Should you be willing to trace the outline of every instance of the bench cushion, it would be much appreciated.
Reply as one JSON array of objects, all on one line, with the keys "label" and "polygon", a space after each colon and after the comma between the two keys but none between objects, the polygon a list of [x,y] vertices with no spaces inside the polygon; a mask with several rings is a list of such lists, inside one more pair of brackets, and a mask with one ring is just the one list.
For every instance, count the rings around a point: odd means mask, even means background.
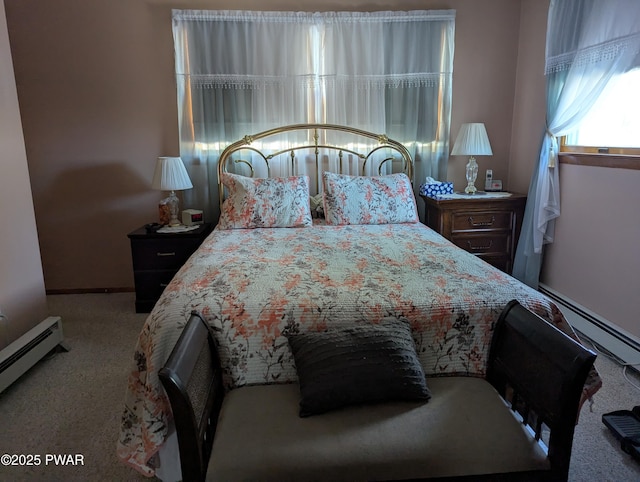
[{"label": "bench cushion", "polygon": [[428,378],[432,396],[429,402],[388,402],[372,405],[348,407],[314,417],[300,418],[298,414],[300,392],[297,385],[264,385],[242,387],[229,391],[223,403],[207,475],[208,480],[312,481],[317,480],[350,481],[452,476],[548,469],[548,461],[543,451],[524,431],[491,385],[485,379],[466,377]]}]

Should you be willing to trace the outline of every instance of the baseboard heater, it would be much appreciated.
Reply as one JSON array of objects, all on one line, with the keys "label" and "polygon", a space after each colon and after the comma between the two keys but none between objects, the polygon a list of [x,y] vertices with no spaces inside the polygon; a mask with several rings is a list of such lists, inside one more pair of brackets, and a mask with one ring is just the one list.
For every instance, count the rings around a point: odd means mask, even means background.
[{"label": "baseboard heater", "polygon": [[[602,349],[606,350],[622,364],[640,365],[640,339],[611,322],[577,303],[544,284],[540,284],[539,291],[554,300],[574,329],[583,334]],[[639,369],[638,365],[631,368]]]},{"label": "baseboard heater", "polygon": [[4,390],[52,350],[58,346],[65,351],[68,351],[64,343],[61,317],[48,317],[19,338],[0,351],[0,393]]}]

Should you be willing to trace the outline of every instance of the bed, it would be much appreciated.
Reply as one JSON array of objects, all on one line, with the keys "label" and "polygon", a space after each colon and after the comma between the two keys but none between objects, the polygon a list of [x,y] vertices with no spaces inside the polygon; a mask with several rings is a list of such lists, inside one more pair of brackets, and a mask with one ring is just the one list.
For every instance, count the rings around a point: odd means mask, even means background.
[{"label": "bed", "polygon": [[[118,458],[145,475],[171,479],[178,459],[170,408],[157,376],[193,311],[199,313],[214,330],[223,372],[224,389],[256,384],[296,382],[297,376],[287,335],[369,323],[376,324],[398,321],[409,322],[419,358],[427,376],[484,376],[493,328],[504,306],[513,298],[572,337],[577,337],[555,304],[543,295],[461,249],[419,222],[412,183],[413,160],[403,145],[386,137],[350,127],[308,124],[283,127],[244,138],[230,145],[220,157],[219,172],[222,212],[218,226],[177,273],[146,320],[135,348],[118,443]],[[583,400],[592,396],[602,384],[594,369],[584,387]]]}]

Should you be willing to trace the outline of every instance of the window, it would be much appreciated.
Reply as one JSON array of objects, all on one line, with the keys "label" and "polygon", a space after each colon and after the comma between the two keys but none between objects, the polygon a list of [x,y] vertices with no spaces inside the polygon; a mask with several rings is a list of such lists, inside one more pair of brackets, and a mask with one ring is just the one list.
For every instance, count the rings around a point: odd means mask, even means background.
[{"label": "window", "polygon": [[640,155],[640,67],[631,71],[614,77],[586,117],[580,124],[579,128],[563,139],[561,151],[570,152]]},{"label": "window", "polygon": [[[446,178],[451,103],[455,24],[455,10],[355,12],[276,12],[173,10],[173,27],[181,156],[196,187],[185,194],[202,196],[197,205],[211,206],[214,220],[218,209],[218,185],[216,163],[223,148],[246,135],[289,124],[324,123],[356,126],[364,130],[383,133],[405,145],[416,161],[414,172],[415,186],[428,176],[440,179]],[[285,175],[289,166],[282,163],[282,172],[275,165],[271,175]]]}]

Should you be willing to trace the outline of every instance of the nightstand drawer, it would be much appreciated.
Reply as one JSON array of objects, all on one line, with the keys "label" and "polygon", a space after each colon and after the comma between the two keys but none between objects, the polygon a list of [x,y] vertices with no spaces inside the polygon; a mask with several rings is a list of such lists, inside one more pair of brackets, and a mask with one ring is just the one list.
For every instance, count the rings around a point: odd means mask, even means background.
[{"label": "nightstand drawer", "polygon": [[491,235],[491,234],[475,236],[468,235],[464,236],[459,236],[453,235],[452,238],[453,243],[465,250],[474,254],[499,253],[509,253],[511,242],[510,237],[499,233]]},{"label": "nightstand drawer", "polygon": [[526,202],[526,196],[512,193],[504,193],[497,196],[476,196],[465,198],[435,199],[422,195],[425,205],[425,220],[426,224],[459,247],[477,256],[507,273],[511,272]]},{"label": "nightstand drawer", "polygon": [[452,215],[452,233],[458,231],[481,230],[494,230],[511,229],[512,225],[512,213],[509,211],[496,211],[490,212],[469,211],[467,212],[457,212]]},{"label": "nightstand drawer", "polygon": [[151,299],[157,300],[172,279],[176,272],[175,270],[163,270],[161,271],[138,271],[134,273],[134,277],[136,288],[136,296],[140,299],[144,300]]},{"label": "nightstand drawer", "polygon": [[131,244],[136,295],[136,312],[149,312],[153,307],[175,274],[191,255],[211,232],[213,228],[212,223],[206,223],[193,230],[183,233],[165,233],[148,232],[144,226],[128,234]]},{"label": "nightstand drawer", "polygon": [[201,242],[199,239],[166,240],[158,239],[149,239],[144,241],[132,240],[131,244],[134,270],[157,269],[176,269],[182,266],[187,259],[191,255]]}]

